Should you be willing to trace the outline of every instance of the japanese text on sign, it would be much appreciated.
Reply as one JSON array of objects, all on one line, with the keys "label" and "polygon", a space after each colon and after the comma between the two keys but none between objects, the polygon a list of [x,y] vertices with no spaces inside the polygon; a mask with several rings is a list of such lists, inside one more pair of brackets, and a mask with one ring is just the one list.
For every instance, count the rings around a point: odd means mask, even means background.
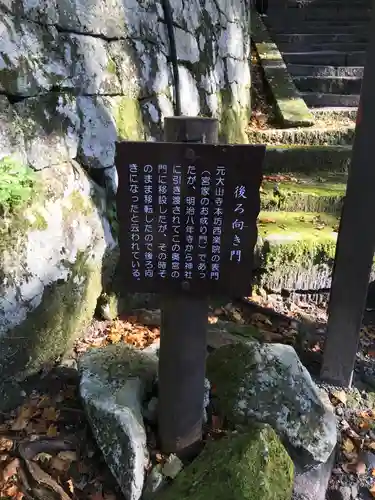
[{"label": "japanese text on sign", "polygon": [[[232,154],[211,155],[209,159],[197,154],[195,161],[187,161],[181,152],[186,146],[181,144],[143,143],[122,143],[117,146],[129,149],[124,156],[127,160],[119,169],[117,152],[117,165],[120,181],[117,204],[120,227],[120,250],[124,258],[123,269],[128,281],[141,284],[137,288],[149,291],[166,287],[162,283],[191,284],[192,288],[207,290],[228,282],[230,278],[239,282],[233,273],[237,273],[241,283],[246,279],[242,275],[246,265],[247,278],[250,282],[254,246],[256,239],[256,220],[259,210],[259,188],[261,177],[260,168],[264,153],[263,148],[256,147],[258,168],[246,172],[242,165],[233,165],[234,147],[223,150]],[[210,148],[215,153],[223,146],[204,145],[193,145],[194,149]],[[162,151],[166,146],[176,152],[172,155],[163,155]],[[156,152],[145,156],[145,147],[155,148]],[[178,289],[172,284],[171,289]]]}]

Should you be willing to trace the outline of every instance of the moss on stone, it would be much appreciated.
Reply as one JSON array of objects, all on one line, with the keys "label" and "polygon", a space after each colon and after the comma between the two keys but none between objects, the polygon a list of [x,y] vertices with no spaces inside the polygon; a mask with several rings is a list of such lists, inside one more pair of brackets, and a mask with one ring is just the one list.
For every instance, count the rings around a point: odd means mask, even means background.
[{"label": "moss on stone", "polygon": [[72,214],[81,214],[87,217],[92,215],[94,207],[93,201],[87,198],[83,197],[79,191],[75,190],[74,189],[67,199],[68,204],[71,207],[64,207],[64,215],[66,216],[71,213]]},{"label": "moss on stone", "polygon": [[116,63],[113,61],[114,60],[109,58],[108,61],[106,69],[108,73],[112,74],[116,74],[117,70],[116,67]]},{"label": "moss on stone", "polygon": [[235,102],[233,102],[233,97],[230,89],[222,89],[218,94],[218,99],[220,112],[219,125],[219,138],[220,142],[231,144],[242,143],[248,143],[248,138],[246,132],[248,126],[251,110],[247,107],[242,108]]},{"label": "moss on stone", "polygon": [[339,214],[341,210],[346,188],[346,174],[328,174],[323,172],[321,175],[315,174],[312,176],[307,176],[291,174],[286,175],[292,179],[279,182],[266,180],[262,183],[261,200],[261,206],[262,210],[303,211],[310,212],[321,212],[326,213]]},{"label": "moss on stone", "polygon": [[259,425],[249,429],[246,434],[230,435],[219,440],[208,442],[203,451],[197,459],[179,474],[171,486],[157,496],[157,500],[205,500],[209,499],[222,500],[290,500],[292,494],[294,470],[293,463],[273,430],[268,425]]},{"label": "moss on stone", "polygon": [[7,216],[15,211],[25,207],[30,203],[31,197],[35,192],[37,188],[37,179],[34,171],[27,166],[22,164],[13,158],[9,156],[0,160],[0,215],[2,218]]},{"label": "moss on stone", "polygon": [[288,127],[311,126],[314,122],[314,118],[303,99],[301,98],[289,73],[277,45],[272,40],[267,29],[258,13],[252,10],[251,17],[251,23],[252,37],[260,62],[264,75],[274,101],[275,110],[283,126]]},{"label": "moss on stone", "polygon": [[209,325],[209,330],[213,333],[222,331],[230,333],[232,335],[243,337],[244,339],[261,340],[262,336],[258,329],[252,325],[243,325],[235,323],[231,321],[226,321],[218,320],[216,324]]},{"label": "moss on stone", "polygon": [[278,291],[282,288],[291,289],[305,289],[309,290],[326,288],[330,286],[330,279],[335,253],[338,222],[337,217],[328,214],[304,212],[261,212],[258,225],[260,238],[260,243],[257,249],[259,260],[258,284],[269,290]]},{"label": "moss on stone", "polygon": [[294,147],[298,145],[305,146],[320,146],[339,145],[344,146],[353,144],[355,130],[353,126],[340,126],[342,127],[330,128],[315,127],[305,128],[296,128],[280,129],[260,130],[248,129],[247,132],[249,143],[260,144],[287,146]]},{"label": "moss on stone", "polygon": [[[5,378],[16,374],[21,377],[38,370],[44,364],[55,360],[69,349],[73,340],[78,336],[86,324],[92,319],[102,287],[101,264],[93,262],[92,247],[78,253],[74,261],[61,261],[61,270],[66,269],[67,275],[52,283],[44,288],[37,307],[31,303],[28,314],[21,324],[8,331],[0,341],[0,348],[3,352],[0,378]],[[26,208],[14,212],[11,216],[0,220],[0,283],[6,267],[3,261],[13,255],[18,257],[20,267],[25,261],[28,239],[27,234],[31,231],[47,231],[49,223],[45,217],[46,212],[45,201],[53,202],[63,196],[66,186],[55,173],[47,172],[44,178],[44,170],[40,175],[40,181],[47,179],[46,185],[48,189],[33,194],[33,202]],[[93,200],[84,196],[79,191],[73,191],[61,204],[64,231],[69,232],[75,220],[79,217],[92,215],[95,205]],[[11,285],[13,277],[9,272],[7,276],[7,286]],[[23,281],[27,280],[27,268],[21,272]]]},{"label": "moss on stone", "polygon": [[35,216],[35,220],[36,221],[32,222],[30,227],[35,230],[41,231],[46,230],[48,226],[45,218],[39,211],[35,211],[33,214],[34,218]]},{"label": "moss on stone", "polygon": [[147,354],[133,347],[123,343],[113,345],[109,345],[101,348],[94,348],[87,351],[79,361],[79,370],[87,375],[94,374],[106,385],[110,386],[112,384],[116,387],[120,387],[124,384],[131,378],[141,378],[143,381],[152,382],[156,376],[157,368],[157,357],[153,355]]},{"label": "moss on stone", "polygon": [[119,139],[138,140],[144,140],[144,130],[140,105],[137,98],[122,96],[115,99],[116,104],[114,110],[114,115]]},{"label": "moss on stone", "polygon": [[306,269],[311,265],[329,262],[334,258],[335,253],[338,219],[332,215],[304,212],[292,212],[288,213],[278,212],[261,212],[259,219],[259,233],[264,242],[263,253],[265,266],[268,271],[285,266],[302,266]]},{"label": "moss on stone", "polygon": [[[80,253],[74,264],[65,263],[70,275],[66,281],[60,280],[51,285],[47,286],[44,290],[41,302],[38,307],[31,311],[24,322],[10,331],[0,342],[2,352],[12,353],[12,357],[4,355],[4,361],[1,368],[1,378],[14,374],[21,378],[38,370],[46,363],[54,362],[71,347],[73,342],[92,318],[101,289],[101,268],[90,264],[88,255]],[[21,366],[25,371],[20,371]]]}]

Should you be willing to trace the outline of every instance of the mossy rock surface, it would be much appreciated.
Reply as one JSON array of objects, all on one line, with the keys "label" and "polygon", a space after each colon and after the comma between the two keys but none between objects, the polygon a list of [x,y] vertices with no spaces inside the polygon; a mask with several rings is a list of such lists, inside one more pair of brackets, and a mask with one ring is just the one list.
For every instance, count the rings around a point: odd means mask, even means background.
[{"label": "mossy rock surface", "polygon": [[294,468],[290,458],[273,430],[268,425],[260,425],[248,430],[246,434],[234,434],[216,441],[208,442],[204,450],[196,460],[180,473],[170,487],[157,496],[157,500],[205,500],[209,499],[222,500],[290,500],[292,496]]},{"label": "mossy rock surface", "polygon": [[352,144],[354,139],[354,126],[336,128],[317,128],[313,127],[305,128],[278,129],[264,130],[248,130],[249,142],[256,144],[260,143],[270,145],[277,145],[294,146],[298,145],[307,146],[317,146],[339,145],[343,146]]},{"label": "mossy rock surface", "polygon": [[335,253],[338,226],[339,222],[338,218],[329,214],[305,212],[261,212],[258,221],[258,228],[260,239],[257,249],[257,260],[260,270],[257,280],[261,286],[274,291],[279,291],[283,288],[287,289],[314,290],[330,287],[331,274]]},{"label": "mossy rock surface", "polygon": [[283,60],[282,56],[276,45],[271,38],[259,14],[253,9],[251,16],[251,26],[252,36],[267,84],[273,97],[276,110],[284,127],[311,126],[314,122],[314,118],[303,99],[300,96]]},{"label": "mossy rock surface", "polygon": [[215,390],[215,400],[217,411],[233,425],[251,425],[254,419],[272,426],[292,450],[297,450],[308,460],[324,463],[328,459],[336,444],[336,419],[332,409],[327,407],[309,373],[301,363],[293,347],[281,344],[262,344],[258,342],[249,341],[224,346],[212,352],[207,359],[206,375]]},{"label": "mossy rock surface", "polygon": [[335,214],[340,214],[346,189],[346,184],[347,176],[343,173],[336,173],[322,172],[308,175],[290,173],[266,177],[262,184],[261,199],[261,206],[262,210],[267,210],[293,211],[319,212]]},{"label": "mossy rock surface", "polygon": [[148,461],[148,453],[146,445],[146,434],[143,422],[142,411],[142,404],[147,391],[151,388],[157,372],[157,357],[140,351],[128,345],[121,343],[87,351],[79,361],[79,370],[81,375],[80,392],[92,430],[105,459],[121,488],[125,498],[132,500],[138,500],[141,496],[144,479],[144,471]]},{"label": "mossy rock surface", "polygon": [[0,380],[13,376],[20,378],[37,371],[45,364],[53,363],[71,347],[72,343],[92,318],[104,283],[102,268],[115,245],[105,213],[104,193],[88,179],[83,170],[76,164],[68,163],[42,170],[36,174],[38,190],[33,199],[7,214],[0,222],[0,307],[1,359]]}]

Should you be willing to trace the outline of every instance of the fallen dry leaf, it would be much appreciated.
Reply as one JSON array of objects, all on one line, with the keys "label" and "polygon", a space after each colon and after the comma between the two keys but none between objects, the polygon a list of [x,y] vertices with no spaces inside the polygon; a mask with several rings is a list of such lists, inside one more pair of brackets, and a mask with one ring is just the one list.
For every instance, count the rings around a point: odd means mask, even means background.
[{"label": "fallen dry leaf", "polygon": [[122,334],[121,332],[113,331],[115,332],[110,332],[107,337],[109,341],[113,344],[119,343],[122,338]]},{"label": "fallen dry leaf", "polygon": [[56,456],[57,457],[53,457],[50,463],[51,467],[56,470],[60,472],[66,472],[69,468],[71,464],[71,461],[62,460],[62,459]]},{"label": "fallen dry leaf", "polygon": [[339,390],[341,391],[333,391],[332,390],[331,395],[338,403],[342,403],[344,405],[346,405],[347,401],[347,395],[345,391],[343,390]]},{"label": "fallen dry leaf", "polygon": [[10,439],[2,437],[0,437],[0,451],[10,451],[13,447],[13,441]]},{"label": "fallen dry leaf", "polygon": [[[23,494],[20,492],[18,491],[18,487],[14,484],[5,489],[2,493],[4,494],[6,498],[18,499],[23,498]],[[19,493],[21,493],[22,496],[20,498]],[[0,498],[4,498],[2,497],[0,497]]]},{"label": "fallen dry leaf", "polygon": [[60,412],[57,409],[53,407],[47,407],[49,408],[44,408],[42,415],[42,418],[46,419],[46,420],[54,422],[58,420]]},{"label": "fallen dry leaf", "polygon": [[258,322],[263,323],[267,325],[272,326],[272,322],[271,321],[268,317],[261,313],[254,313],[251,318],[252,320],[252,322]]},{"label": "fallen dry leaf", "polygon": [[34,456],[33,459],[34,461],[38,461],[42,463],[47,463],[52,459],[52,455],[49,454],[44,452],[41,452]]},{"label": "fallen dry leaf", "polygon": [[369,491],[373,498],[374,497],[375,499],[375,485],[373,485],[369,490]]},{"label": "fallen dry leaf", "polygon": [[48,428],[47,432],[47,436],[50,437],[54,437],[58,436],[59,433],[57,427],[53,424],[51,424]]},{"label": "fallen dry leaf", "polygon": [[345,453],[350,454],[355,450],[355,445],[351,439],[349,438],[344,438],[342,444],[342,449]]},{"label": "fallen dry leaf", "polygon": [[74,487],[73,483],[71,479],[70,478],[67,482],[69,490],[72,493],[74,493]]},{"label": "fallen dry leaf", "polygon": [[208,323],[211,324],[215,324],[219,321],[218,320],[217,316],[209,316],[208,319]]},{"label": "fallen dry leaf", "polygon": [[15,431],[19,431],[24,430],[27,426],[30,419],[34,416],[39,413],[39,410],[34,407],[28,405],[24,405],[19,408],[17,413],[17,417],[15,421],[13,423],[11,427],[11,430]]},{"label": "fallen dry leaf", "polygon": [[78,460],[78,457],[76,452],[67,450],[68,451],[63,451],[59,452],[57,456],[62,460],[73,462]]},{"label": "fallen dry leaf", "polygon": [[18,458],[14,458],[12,461],[7,464],[3,470],[2,474],[2,478],[5,482],[9,480],[12,476],[16,475],[18,470],[20,466],[20,462]]},{"label": "fallen dry leaf", "polygon": [[362,475],[366,473],[366,465],[364,462],[360,461],[359,462],[343,464],[342,467],[344,471],[350,474],[353,474]]}]

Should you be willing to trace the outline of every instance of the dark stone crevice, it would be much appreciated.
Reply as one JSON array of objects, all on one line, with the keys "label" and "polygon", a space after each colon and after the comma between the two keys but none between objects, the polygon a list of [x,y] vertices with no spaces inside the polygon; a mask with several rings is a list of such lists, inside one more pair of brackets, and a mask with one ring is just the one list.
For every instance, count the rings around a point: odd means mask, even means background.
[{"label": "dark stone crevice", "polygon": [[174,91],[175,95],[174,112],[175,116],[181,116],[181,105],[180,84],[178,64],[177,54],[176,43],[173,25],[173,16],[171,6],[169,0],[161,0],[162,5],[164,13],[165,21],[167,28],[170,50],[170,61],[172,65],[173,79]]}]

